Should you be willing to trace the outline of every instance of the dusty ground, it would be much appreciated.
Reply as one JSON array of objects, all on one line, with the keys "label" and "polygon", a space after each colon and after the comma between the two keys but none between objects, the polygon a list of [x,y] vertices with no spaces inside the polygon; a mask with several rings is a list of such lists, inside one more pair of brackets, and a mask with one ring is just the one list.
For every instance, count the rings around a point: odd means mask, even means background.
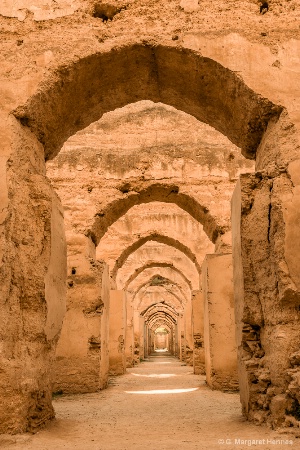
[{"label": "dusty ground", "polygon": [[[166,356],[149,357],[149,359],[133,369],[129,369],[126,375],[112,379],[110,387],[106,390],[98,393],[57,398],[54,402],[57,419],[46,429],[33,436],[27,435],[0,438],[0,447],[19,450],[77,449],[88,450],[141,450],[158,448],[162,450],[187,449],[223,449],[230,450],[245,449],[251,447],[264,450],[273,449],[300,449],[300,440],[245,422],[241,416],[238,394],[223,393],[209,390],[204,381],[192,373],[191,367],[184,366],[176,359]],[[240,440],[265,440],[257,445],[246,443],[242,445],[237,442]],[[283,440],[288,439],[291,443],[279,442],[266,442],[273,439]]]}]

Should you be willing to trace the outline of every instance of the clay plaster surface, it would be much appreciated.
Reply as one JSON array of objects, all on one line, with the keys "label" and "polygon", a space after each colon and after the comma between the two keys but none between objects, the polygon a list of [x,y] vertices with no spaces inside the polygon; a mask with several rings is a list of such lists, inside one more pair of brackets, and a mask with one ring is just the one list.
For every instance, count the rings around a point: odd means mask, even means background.
[{"label": "clay plaster surface", "polygon": [[191,285],[187,283],[182,274],[175,271],[170,267],[154,267],[143,270],[127,287],[127,291],[136,292],[140,287],[148,283],[152,284],[159,283],[157,284],[166,282],[171,284],[172,282],[176,285],[180,287],[181,291],[184,292],[185,298],[188,298],[188,295],[191,295]]},{"label": "clay plaster surface", "polygon": [[32,1],[24,0],[4,0],[0,6],[0,15],[5,17],[16,18],[20,21],[24,21],[30,12],[32,13],[34,21],[52,20],[60,17],[71,15],[78,9],[80,2],[76,0],[30,0]]},{"label": "clay plaster surface", "polygon": [[[141,102],[108,114],[98,122],[69,139],[57,158],[47,164],[47,174],[51,179],[64,204],[67,229],[72,228],[83,233],[90,227],[101,238],[107,229],[93,223],[95,214],[106,214],[108,226],[119,218],[117,203],[119,200],[121,212],[126,200],[129,208],[139,202],[137,193],[141,192],[141,202],[160,201],[170,202],[169,192],[160,192],[158,183],[152,190],[150,182],[159,182],[164,190],[175,183],[182,194],[196,200],[202,206],[209,209],[210,213],[218,225],[225,228],[229,226],[229,202],[238,174],[251,170],[253,164],[240,156],[240,151],[219,133],[185,114],[165,105],[155,105],[151,102]],[[132,230],[132,235],[144,232],[142,224],[135,219]],[[122,231],[113,226],[105,238],[111,238]],[[125,216],[120,221],[124,229],[130,221],[127,217],[134,219],[133,213],[128,212],[131,216]],[[193,210],[186,199],[179,200],[180,206]],[[99,258],[105,258],[105,248],[101,256],[102,242],[98,251]],[[145,188],[149,190],[149,197],[143,194]]]},{"label": "clay plaster surface", "polygon": [[247,85],[255,89],[259,86],[259,90],[261,94],[275,102],[286,106],[292,119],[299,125],[300,121],[300,111],[298,99],[300,92],[299,72],[300,70],[300,43],[296,39],[292,39],[281,46],[277,45],[272,49],[257,43],[250,42],[246,39],[238,34],[232,33],[226,36],[219,37],[212,39],[200,33],[195,33],[191,32],[186,34],[183,41],[185,46],[192,49],[199,50],[205,56],[215,59],[225,66],[230,68],[237,73],[242,75]]},{"label": "clay plaster surface", "polygon": [[132,273],[142,265],[157,261],[165,261],[173,264],[181,270],[192,283],[196,290],[199,285],[199,274],[193,262],[185,255],[180,251],[173,247],[150,241],[142,246],[139,250],[137,250],[129,256],[123,266],[118,272],[117,283],[125,282]]},{"label": "clay plaster surface", "polygon": [[183,312],[183,306],[186,302],[181,292],[173,286],[169,291],[167,286],[165,287],[150,287],[142,289],[137,294],[134,298],[133,303],[136,309],[142,312],[152,305],[162,302],[173,307],[176,311]]},{"label": "clay plaster surface", "polygon": [[112,375],[122,375],[126,370],[126,360],[125,349],[126,345],[125,341],[126,337],[126,331],[127,319],[126,315],[127,311],[126,304],[126,294],[124,291],[112,290],[110,292],[110,302],[109,325],[109,373]]},{"label": "clay plaster surface", "polygon": [[65,234],[63,219],[63,212],[61,204],[53,192],[52,203],[51,228],[51,256],[48,271],[45,277],[45,296],[47,303],[48,312],[45,332],[48,340],[58,337],[62,327],[62,323],[66,312],[66,287],[67,265],[67,252]]},{"label": "clay plaster surface", "polygon": [[207,255],[202,266],[202,284],[204,303],[204,337],[205,359],[207,382],[213,388],[228,390],[236,390],[238,386],[237,361],[237,352],[235,334],[235,321],[233,291],[233,281],[232,258],[232,254],[216,254],[212,255]]},{"label": "clay plaster surface", "polygon": [[188,214],[176,205],[171,204],[167,205],[163,203],[153,202],[152,203],[135,206],[111,226],[108,231],[101,240],[97,248],[97,258],[106,260],[110,266],[112,271],[116,261],[122,252],[126,247],[131,245],[143,236],[155,233],[171,237],[176,241],[179,241],[188,247],[196,256],[199,264],[201,264],[205,254],[213,250],[214,246],[209,240],[203,231],[203,227],[194,219]]}]

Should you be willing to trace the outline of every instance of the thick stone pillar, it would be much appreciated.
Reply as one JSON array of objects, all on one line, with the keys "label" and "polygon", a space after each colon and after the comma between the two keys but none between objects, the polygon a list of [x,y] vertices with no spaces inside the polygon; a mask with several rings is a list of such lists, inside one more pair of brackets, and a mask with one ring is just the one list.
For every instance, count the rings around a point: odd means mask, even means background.
[{"label": "thick stone pillar", "polygon": [[[273,143],[263,142],[260,150],[262,159],[259,164],[272,166],[256,174],[243,174],[237,184],[232,201],[232,220],[235,298],[237,330],[238,360],[241,400],[243,411],[248,419],[261,423],[266,421],[273,427],[285,425],[290,426],[299,421],[300,399],[300,354],[299,350],[300,334],[300,279],[299,275],[300,259],[299,247],[300,185],[300,160],[295,160],[287,166],[283,164],[278,168],[271,159],[270,152],[278,151],[278,144],[282,145],[282,154],[287,157],[292,147],[293,137],[286,138],[286,133],[294,130],[287,124],[275,135]],[[274,125],[274,130],[280,127],[280,121]]]},{"label": "thick stone pillar", "polygon": [[148,323],[145,323],[145,358],[146,358],[152,353],[151,346],[151,333],[152,333]]},{"label": "thick stone pillar", "polygon": [[52,404],[52,386],[50,372],[65,310],[66,252],[63,211],[60,201],[45,174],[45,161],[44,148],[29,129],[19,124],[12,114],[8,116],[1,114],[0,133],[1,137],[0,160],[0,326],[1,345],[0,358],[0,433],[12,433],[35,432],[55,416]]},{"label": "thick stone pillar", "polygon": [[181,350],[181,354],[180,359],[185,362],[186,358],[186,346],[184,330],[184,314],[180,315],[180,338]]},{"label": "thick stone pillar", "polygon": [[238,386],[237,363],[237,356],[235,336],[235,319],[234,310],[233,287],[232,254],[213,254],[206,256],[202,266],[202,283],[204,303],[204,333],[205,355],[206,377],[208,385],[213,389],[226,390],[236,390]]},{"label": "thick stone pillar", "polygon": [[204,340],[204,306],[203,295],[202,291],[194,291],[192,295],[192,313],[193,335],[194,343],[193,360],[194,374],[205,374],[205,363]]},{"label": "thick stone pillar", "polygon": [[[106,386],[107,382],[107,329],[101,314],[104,314],[107,318],[109,301],[109,277],[107,264],[95,260],[95,247],[91,240],[83,235],[72,234],[67,236],[68,251],[67,310],[56,352],[56,357],[52,372],[53,392],[61,391],[65,393],[75,393],[94,392]],[[104,322],[104,330],[100,328]]]},{"label": "thick stone pillar", "polygon": [[152,352],[151,345],[152,338],[151,333],[152,335],[151,328],[150,330],[148,323],[147,326],[147,352],[146,356],[152,355],[151,354]]},{"label": "thick stone pillar", "polygon": [[144,357],[147,358],[148,354],[148,338],[149,334],[148,331],[148,327],[145,321],[144,322]]},{"label": "thick stone pillar", "polygon": [[143,316],[139,316],[139,335],[140,339],[139,346],[139,352],[140,360],[143,360],[145,357],[145,321]]},{"label": "thick stone pillar", "polygon": [[166,337],[165,343],[166,342],[165,348],[169,349],[168,350],[169,352],[170,349],[169,344],[170,344],[169,340],[170,342],[169,336],[170,338],[169,332],[168,334],[167,332]]},{"label": "thick stone pillar", "polygon": [[185,360],[187,364],[188,365],[193,366],[193,348],[194,344],[193,340],[192,321],[192,303],[190,299],[185,306],[184,315],[184,325],[185,347]]},{"label": "thick stone pillar", "polygon": [[101,297],[103,304],[101,318],[101,341],[100,364],[100,372],[99,389],[104,389],[108,386],[109,364],[109,328],[110,306],[110,285],[109,283],[110,279],[106,280],[109,276],[109,271],[108,266],[104,266],[103,277],[104,281],[102,284],[101,293]]},{"label": "thick stone pillar", "polygon": [[134,363],[134,346],[133,313],[133,306],[131,302],[127,299],[126,304],[126,314],[127,320],[126,318],[127,324],[126,329],[125,344],[126,366],[127,368],[133,367]]},{"label": "thick stone pillar", "polygon": [[178,356],[181,361],[185,360],[184,359],[184,331],[182,331],[182,326],[183,318],[182,314],[180,314],[178,315],[177,324],[177,336],[178,352]]},{"label": "thick stone pillar", "polygon": [[169,351],[173,357],[175,353],[174,346],[174,328],[172,328],[174,327],[170,328],[169,337]]},{"label": "thick stone pillar", "polygon": [[138,310],[134,310],[133,313],[134,334],[134,364],[138,364],[140,361],[140,314]]},{"label": "thick stone pillar", "polygon": [[175,356],[179,358],[180,358],[180,353],[179,336],[179,329],[178,324],[179,316],[175,325],[174,334],[175,346],[174,344],[175,352]]},{"label": "thick stone pillar", "polygon": [[176,356],[176,323],[175,323],[172,329],[172,340],[173,356]]},{"label": "thick stone pillar", "polygon": [[126,323],[126,293],[121,290],[110,290],[110,309],[109,332],[110,341],[109,348],[109,373],[112,375],[121,375],[125,373],[126,369],[125,343]]},{"label": "thick stone pillar", "polygon": [[155,333],[152,329],[150,333],[150,354],[154,353],[155,349]]}]

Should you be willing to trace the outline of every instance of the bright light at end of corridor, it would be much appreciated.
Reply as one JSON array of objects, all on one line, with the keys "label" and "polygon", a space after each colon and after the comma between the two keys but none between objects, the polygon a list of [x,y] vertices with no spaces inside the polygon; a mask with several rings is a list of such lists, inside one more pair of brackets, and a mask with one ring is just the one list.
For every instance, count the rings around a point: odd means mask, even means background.
[{"label": "bright light at end of corridor", "polygon": [[125,391],[125,393],[134,394],[149,394],[147,395],[156,394],[172,394],[185,393],[195,391],[199,389],[197,388],[190,388],[188,389],[169,389],[161,390],[135,391]]}]

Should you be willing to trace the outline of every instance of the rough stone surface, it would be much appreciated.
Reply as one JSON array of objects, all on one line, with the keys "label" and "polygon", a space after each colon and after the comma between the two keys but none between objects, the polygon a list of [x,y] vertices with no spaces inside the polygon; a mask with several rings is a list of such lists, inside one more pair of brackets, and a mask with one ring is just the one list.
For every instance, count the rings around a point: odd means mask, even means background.
[{"label": "rough stone surface", "polygon": [[108,372],[108,346],[107,325],[103,320],[103,314],[107,322],[109,314],[109,278],[107,266],[104,262],[95,261],[92,246],[89,253],[86,248],[87,242],[69,236],[70,241],[68,245],[67,311],[65,316],[60,339],[58,343],[52,372],[53,392],[71,393],[88,392],[94,392],[107,386]]},{"label": "rough stone surface", "polygon": [[[243,175],[236,189],[233,206],[234,239],[235,291],[237,331],[237,340],[239,348],[239,372],[243,410],[249,418],[259,422],[267,421],[274,426],[298,426],[299,418],[297,413],[299,401],[298,393],[299,385],[297,379],[297,365],[291,370],[291,361],[297,362],[295,355],[298,350],[299,334],[298,324],[299,314],[298,291],[291,279],[287,264],[284,261],[284,238],[281,197],[285,191],[290,189],[290,181],[283,172],[276,179],[259,174],[253,175]],[[289,282],[289,294],[280,286],[285,285]]]},{"label": "rough stone surface", "polygon": [[203,291],[192,291],[192,314],[193,336],[194,341],[193,360],[194,374],[205,374],[205,363],[204,340],[204,314]]},{"label": "rough stone surface", "polygon": [[126,310],[126,296],[124,291],[112,290],[110,292],[110,303],[109,326],[109,374],[115,376],[124,374],[126,370],[126,355],[125,350],[126,346],[125,342],[126,336],[126,327],[127,323]]},{"label": "rough stone surface", "polygon": [[232,258],[232,254],[216,254],[212,255],[207,255],[202,266],[202,283],[204,306],[204,336],[205,364],[207,383],[211,388],[216,389],[233,391],[238,389],[237,358],[235,332],[234,327],[235,321],[233,291],[233,281]]}]

